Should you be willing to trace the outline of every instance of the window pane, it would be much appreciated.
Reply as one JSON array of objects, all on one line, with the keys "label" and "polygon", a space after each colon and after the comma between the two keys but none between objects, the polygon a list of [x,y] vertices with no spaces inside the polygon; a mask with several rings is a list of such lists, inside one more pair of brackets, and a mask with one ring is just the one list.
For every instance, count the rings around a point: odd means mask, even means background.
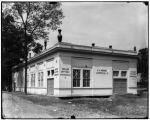
[{"label": "window pane", "polygon": [[87,86],[86,85],[86,82],[84,78],[83,80],[83,87]]},{"label": "window pane", "polygon": [[90,80],[88,79],[87,84],[88,88],[90,85]]},{"label": "window pane", "polygon": [[90,85],[90,70],[83,70],[83,87],[89,87]]},{"label": "window pane", "polygon": [[51,70],[52,77],[54,74],[54,70]]},{"label": "window pane", "polygon": [[34,75],[34,88],[35,86],[35,73]]},{"label": "window pane", "polygon": [[41,88],[43,85],[43,72],[41,72]]},{"label": "window pane", "polygon": [[31,73],[31,88],[33,85],[33,75]]},{"label": "window pane", "polygon": [[118,76],[119,75],[119,71],[113,71],[113,76]]},{"label": "window pane", "polygon": [[78,69],[74,69],[73,72],[73,87],[80,87],[80,70]]},{"label": "window pane", "polygon": [[121,76],[124,77],[126,76],[127,71],[121,71]]},{"label": "window pane", "polygon": [[40,71],[38,74],[38,84],[40,88]]},{"label": "window pane", "polygon": [[77,79],[77,87],[80,87],[80,79]]},{"label": "window pane", "polygon": [[50,76],[50,71],[47,71],[47,76]]}]

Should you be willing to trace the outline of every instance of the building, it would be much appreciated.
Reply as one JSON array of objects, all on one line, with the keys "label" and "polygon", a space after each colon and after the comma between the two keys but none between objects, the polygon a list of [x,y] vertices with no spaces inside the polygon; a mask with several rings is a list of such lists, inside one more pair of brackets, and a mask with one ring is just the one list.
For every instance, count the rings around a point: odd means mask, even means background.
[{"label": "building", "polygon": [[[112,45],[108,48],[96,47],[94,43],[92,46],[87,46],[77,45],[63,42],[59,42],[49,49],[45,50],[41,53],[36,55],[28,60],[27,79],[27,92],[33,94],[53,95],[58,97],[75,96],[106,96],[114,94],[123,94],[128,93],[137,94],[137,54],[136,50],[130,50],[128,51],[112,49]],[[13,67],[13,87],[15,91],[24,91],[24,69],[23,64]]]}]

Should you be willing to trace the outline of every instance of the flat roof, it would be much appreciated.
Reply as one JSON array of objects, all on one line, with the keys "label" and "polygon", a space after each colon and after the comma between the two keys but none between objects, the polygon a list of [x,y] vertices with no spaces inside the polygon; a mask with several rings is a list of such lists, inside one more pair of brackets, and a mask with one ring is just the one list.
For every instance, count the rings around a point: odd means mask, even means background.
[{"label": "flat roof", "polygon": [[137,58],[138,53],[136,51],[130,50],[121,50],[109,48],[96,46],[92,46],[78,45],[70,43],[63,42],[59,42],[57,43],[53,46],[50,48],[45,50],[40,53],[35,55],[29,59],[28,58],[28,63],[30,63],[47,55],[57,52],[61,51],[72,52],[83,53],[88,54],[86,53],[91,54],[97,54],[106,55],[113,56],[128,57]]}]

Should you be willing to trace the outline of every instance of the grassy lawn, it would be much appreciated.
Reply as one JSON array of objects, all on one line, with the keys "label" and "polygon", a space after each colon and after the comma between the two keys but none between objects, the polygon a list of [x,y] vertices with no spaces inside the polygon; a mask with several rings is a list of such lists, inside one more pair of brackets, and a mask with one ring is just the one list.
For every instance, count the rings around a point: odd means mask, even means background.
[{"label": "grassy lawn", "polygon": [[105,113],[108,113],[114,115],[119,116],[122,118],[143,118],[149,116],[147,115],[148,107],[147,94],[140,96],[130,94],[124,95],[114,95],[110,97],[94,97],[96,98],[90,97],[71,98],[63,98],[65,99],[53,97],[41,95],[25,95],[22,93],[11,93],[17,96],[30,101],[36,104],[44,106],[57,106],[62,109],[61,110],[61,111],[66,112],[73,110],[74,111],[87,111],[91,113],[95,113],[100,114],[101,111]]}]

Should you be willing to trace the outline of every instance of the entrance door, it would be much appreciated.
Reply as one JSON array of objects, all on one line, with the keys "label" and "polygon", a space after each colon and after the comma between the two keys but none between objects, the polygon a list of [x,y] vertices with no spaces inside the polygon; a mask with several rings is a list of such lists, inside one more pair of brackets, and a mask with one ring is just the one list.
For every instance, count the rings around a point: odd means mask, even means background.
[{"label": "entrance door", "polygon": [[54,78],[48,78],[47,81],[47,95],[53,95],[54,93]]},{"label": "entrance door", "polygon": [[123,79],[119,78],[121,79],[113,79],[113,93],[118,94],[126,94],[127,92],[127,79]]}]

